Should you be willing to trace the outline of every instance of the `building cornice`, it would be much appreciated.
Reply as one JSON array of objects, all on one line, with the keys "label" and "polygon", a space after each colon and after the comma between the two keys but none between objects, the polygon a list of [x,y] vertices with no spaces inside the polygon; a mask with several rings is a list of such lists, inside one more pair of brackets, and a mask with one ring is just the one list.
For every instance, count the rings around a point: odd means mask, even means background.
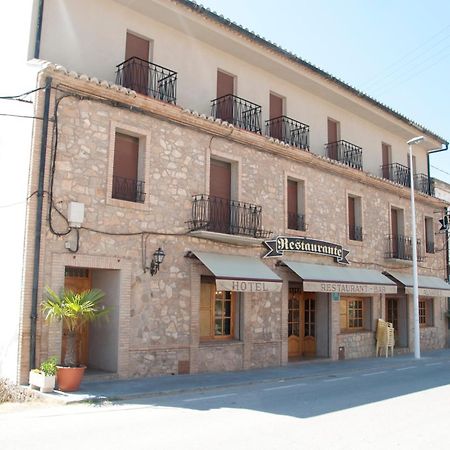
[{"label": "building cornice", "polygon": [[[296,148],[272,138],[237,128],[227,122],[186,109],[138,94],[134,91],[84,74],[80,74],[49,63],[38,75],[42,86],[46,76],[53,77],[53,87],[72,92],[80,96],[91,96],[95,99],[116,102],[118,106],[126,107],[132,112],[148,114],[158,118],[202,132],[238,143],[275,156],[313,167],[327,173],[340,176],[359,183],[392,193],[402,198],[409,199],[410,195],[410,189],[369,173],[351,168],[335,160]],[[428,204],[438,208],[448,206],[445,201],[421,193],[415,192],[416,201]]]}]

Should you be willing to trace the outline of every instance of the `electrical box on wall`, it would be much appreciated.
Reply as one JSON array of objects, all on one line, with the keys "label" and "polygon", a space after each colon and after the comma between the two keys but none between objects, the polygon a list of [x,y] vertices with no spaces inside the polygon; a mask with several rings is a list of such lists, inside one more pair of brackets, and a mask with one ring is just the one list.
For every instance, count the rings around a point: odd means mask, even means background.
[{"label": "electrical box on wall", "polygon": [[79,228],[80,228],[84,220],[84,203],[74,202],[69,202],[68,209],[68,220],[70,227]]}]

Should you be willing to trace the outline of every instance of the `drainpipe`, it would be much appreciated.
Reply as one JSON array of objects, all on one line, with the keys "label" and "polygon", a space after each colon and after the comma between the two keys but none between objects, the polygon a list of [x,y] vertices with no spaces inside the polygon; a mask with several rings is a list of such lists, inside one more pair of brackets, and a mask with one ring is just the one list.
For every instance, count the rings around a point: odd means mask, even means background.
[{"label": "drainpipe", "polygon": [[42,214],[43,208],[44,183],[45,171],[46,155],[48,128],[51,90],[52,77],[47,77],[45,81],[45,92],[40,151],[39,171],[37,195],[36,217],[35,222],[34,249],[32,292],[30,336],[30,345],[29,362],[30,370],[35,367],[36,347],[36,328],[37,320],[38,298],[39,276],[39,267],[41,244]]},{"label": "drainpipe", "polygon": [[39,59],[40,55],[40,46],[41,38],[42,26],[43,18],[44,0],[39,0],[38,9],[37,22],[36,27],[35,40],[34,57],[35,59]]},{"label": "drainpipe", "polygon": [[442,148],[428,151],[427,154],[427,167],[428,187],[428,194],[431,195],[431,184],[430,163],[430,154],[435,153],[436,153],[448,150],[448,142],[444,143],[446,144],[442,144]]}]

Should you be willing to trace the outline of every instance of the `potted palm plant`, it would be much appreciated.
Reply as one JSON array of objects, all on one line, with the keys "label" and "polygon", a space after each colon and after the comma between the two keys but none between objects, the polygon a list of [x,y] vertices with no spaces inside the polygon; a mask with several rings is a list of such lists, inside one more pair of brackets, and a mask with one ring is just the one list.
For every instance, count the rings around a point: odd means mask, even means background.
[{"label": "potted palm plant", "polygon": [[40,392],[49,393],[47,392],[52,392],[55,386],[55,379],[57,371],[57,357],[51,357],[44,361],[40,364],[39,368],[32,369],[29,374],[29,383],[31,388],[36,387],[40,388]]},{"label": "potted palm plant", "polygon": [[88,323],[104,317],[109,313],[109,309],[104,307],[101,302],[105,295],[100,289],[92,289],[81,292],[75,292],[71,290],[65,290],[59,295],[47,287],[45,297],[42,305],[42,309],[46,320],[50,322],[57,321],[61,321],[67,331],[66,351],[62,365],[57,367],[57,383],[60,390],[65,391],[78,391],[86,366],[79,364],[77,353],[77,341],[81,328]]}]

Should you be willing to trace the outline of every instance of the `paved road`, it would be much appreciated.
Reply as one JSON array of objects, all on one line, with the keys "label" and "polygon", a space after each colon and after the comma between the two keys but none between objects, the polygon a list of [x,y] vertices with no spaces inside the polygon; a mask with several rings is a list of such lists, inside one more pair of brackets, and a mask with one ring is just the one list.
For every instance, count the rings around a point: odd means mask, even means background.
[{"label": "paved road", "polygon": [[63,447],[70,449],[82,447],[89,449],[236,449],[257,450],[286,448],[295,449],[449,449],[450,393],[450,356],[438,359],[406,360],[401,364],[393,367],[340,371],[338,375],[326,373],[308,377],[256,383],[250,385],[156,397],[140,398],[104,405],[74,405],[24,409],[15,413],[0,414],[0,446],[1,450],[42,448],[50,450]]}]

